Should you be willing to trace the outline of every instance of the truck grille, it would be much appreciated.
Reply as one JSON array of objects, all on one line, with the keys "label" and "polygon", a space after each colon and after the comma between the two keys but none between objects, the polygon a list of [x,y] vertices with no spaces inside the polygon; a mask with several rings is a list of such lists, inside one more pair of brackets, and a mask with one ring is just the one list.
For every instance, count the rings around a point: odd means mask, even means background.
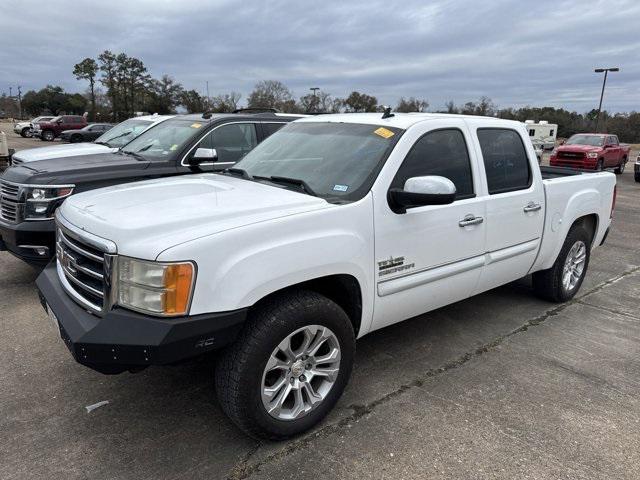
[{"label": "truck grille", "polygon": [[562,151],[558,152],[557,157],[561,159],[576,160],[582,160],[585,156],[583,152],[567,152]]},{"label": "truck grille", "polygon": [[0,180],[0,219],[10,223],[18,223],[21,219],[21,213],[23,210],[23,204],[20,197],[20,187],[16,185]]},{"label": "truck grille", "polygon": [[109,273],[106,267],[107,255],[95,247],[84,242],[77,237],[58,226],[57,231],[56,252],[57,256],[58,272],[67,293],[78,303],[96,312],[102,312],[107,304],[108,295]]}]

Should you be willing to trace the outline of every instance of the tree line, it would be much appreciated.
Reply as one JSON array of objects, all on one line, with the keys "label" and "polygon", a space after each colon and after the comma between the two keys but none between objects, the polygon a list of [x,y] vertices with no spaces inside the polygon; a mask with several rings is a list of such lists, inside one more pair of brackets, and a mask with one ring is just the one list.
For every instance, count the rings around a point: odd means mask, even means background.
[{"label": "tree line", "polygon": [[[241,108],[242,95],[234,91],[208,97],[193,89],[188,90],[166,73],[157,79],[152,77],[141,60],[123,53],[116,53],[106,50],[94,58],[86,58],[73,66],[73,74],[79,80],[87,82],[85,94],[65,92],[60,86],[48,85],[38,91],[27,91],[22,98],[22,111],[30,115],[49,114],[81,114],[88,112],[90,120],[120,121],[133,116],[138,112],[165,114],[183,111],[194,113],[207,111],[225,113]],[[373,95],[356,91],[341,99],[319,89],[297,98],[285,84],[276,80],[263,80],[256,84],[246,100],[246,108],[272,108],[282,112],[303,113],[377,112],[384,108]],[[584,113],[572,112],[562,108],[548,107],[498,108],[489,97],[482,97],[477,101],[471,101],[458,105],[452,100],[445,103],[445,108],[436,111],[444,113],[492,116],[520,121],[531,120],[558,124],[558,136],[567,137],[575,133],[595,131],[597,110]],[[600,117],[600,128],[619,136],[623,142],[640,142],[640,112],[610,114],[604,110]],[[401,97],[393,110],[399,112],[424,112],[430,107],[427,99],[413,97]],[[0,109],[8,113],[18,109],[15,100],[3,95],[0,99]]]}]

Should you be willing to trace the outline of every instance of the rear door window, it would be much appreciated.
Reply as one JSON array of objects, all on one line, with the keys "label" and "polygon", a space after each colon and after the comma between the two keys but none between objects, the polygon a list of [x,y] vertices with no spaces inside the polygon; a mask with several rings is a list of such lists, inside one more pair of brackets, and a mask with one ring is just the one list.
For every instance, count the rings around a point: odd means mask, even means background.
[{"label": "rear door window", "polygon": [[251,123],[239,123],[223,125],[214,129],[208,136],[208,144],[211,145],[204,148],[215,148],[217,153],[219,162],[237,162],[257,145],[257,138],[255,125]]},{"label": "rear door window", "polygon": [[515,130],[498,128],[486,128],[476,130],[482,153],[487,179],[489,194],[496,194],[530,188],[532,180],[530,165],[524,145],[520,135]]}]

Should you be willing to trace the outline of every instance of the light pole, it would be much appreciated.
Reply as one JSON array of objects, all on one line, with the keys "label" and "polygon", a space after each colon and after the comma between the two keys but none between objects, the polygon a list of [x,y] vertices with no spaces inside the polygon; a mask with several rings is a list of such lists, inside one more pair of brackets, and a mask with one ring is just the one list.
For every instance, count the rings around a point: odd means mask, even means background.
[{"label": "light pole", "polygon": [[313,92],[314,102],[314,107],[317,113],[318,108],[317,103],[317,91],[321,88],[319,87],[312,87],[309,89]]},{"label": "light pole", "polygon": [[600,73],[604,72],[604,76],[599,105],[596,120],[596,133],[598,133],[599,127],[599,117],[600,117],[603,98],[608,72],[618,72],[620,67],[611,67],[609,68],[597,68],[593,71],[596,73]]}]

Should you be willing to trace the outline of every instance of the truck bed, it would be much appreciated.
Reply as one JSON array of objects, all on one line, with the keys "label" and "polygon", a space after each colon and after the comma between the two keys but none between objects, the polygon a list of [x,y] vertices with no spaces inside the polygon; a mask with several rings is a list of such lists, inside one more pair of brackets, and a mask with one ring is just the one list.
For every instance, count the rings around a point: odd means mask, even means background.
[{"label": "truck bed", "polygon": [[579,175],[583,173],[594,173],[594,171],[590,171],[586,170],[561,167],[545,166],[541,166],[540,169],[542,176],[543,180],[553,179],[558,178],[575,175]]}]

